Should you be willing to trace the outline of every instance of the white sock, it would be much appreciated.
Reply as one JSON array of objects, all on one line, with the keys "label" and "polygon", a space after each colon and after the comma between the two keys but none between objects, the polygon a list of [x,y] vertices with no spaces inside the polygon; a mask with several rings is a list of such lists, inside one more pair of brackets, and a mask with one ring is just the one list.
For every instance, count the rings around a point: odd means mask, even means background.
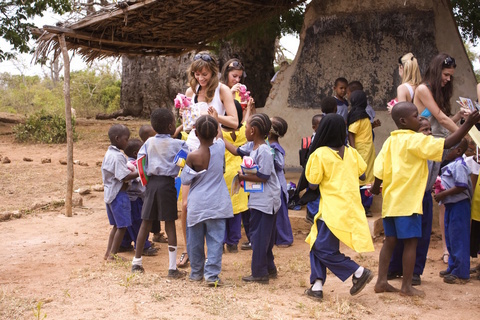
[{"label": "white sock", "polygon": [[323,287],[322,280],[318,279],[316,279],[315,282],[312,287],[312,291],[322,291]]},{"label": "white sock", "polygon": [[169,252],[169,270],[176,270],[177,266],[176,268],[177,250],[177,246],[170,246],[170,245],[168,246]]},{"label": "white sock", "polygon": [[132,263],[132,265],[137,265],[142,266],[142,257],[138,258],[134,257]]},{"label": "white sock", "polygon": [[360,278],[362,275],[364,271],[364,267],[360,266],[355,272],[354,275],[356,278]]}]

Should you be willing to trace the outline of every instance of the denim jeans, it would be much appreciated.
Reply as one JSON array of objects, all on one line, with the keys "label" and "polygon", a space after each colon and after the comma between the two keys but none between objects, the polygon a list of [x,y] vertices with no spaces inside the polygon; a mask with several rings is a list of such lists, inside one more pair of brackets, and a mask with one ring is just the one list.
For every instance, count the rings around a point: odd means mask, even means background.
[{"label": "denim jeans", "polygon": [[[191,227],[187,227],[187,250],[191,267],[191,271],[190,278],[193,280],[201,280],[203,276],[208,281],[216,281],[221,271],[221,267],[223,251],[223,246],[225,234],[226,223],[226,219],[208,219],[197,224]],[[205,264],[205,251],[204,247],[205,239],[207,246],[207,257],[208,261]]]}]

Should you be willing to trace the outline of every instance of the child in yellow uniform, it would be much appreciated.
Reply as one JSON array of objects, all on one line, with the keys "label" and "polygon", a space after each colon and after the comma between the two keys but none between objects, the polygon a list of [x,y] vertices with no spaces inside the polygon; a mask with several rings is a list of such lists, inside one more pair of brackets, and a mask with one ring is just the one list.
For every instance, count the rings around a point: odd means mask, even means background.
[{"label": "child in yellow uniform", "polygon": [[357,151],[353,148],[345,145],[346,133],[346,127],[343,118],[335,113],[324,116],[317,131],[319,144],[317,149],[310,155],[306,168],[306,177],[310,184],[318,184],[321,196],[318,212],[314,219],[314,223],[306,240],[310,245],[310,255],[311,273],[310,280],[312,287],[304,292],[312,298],[323,299],[323,285],[326,279],[326,268],[330,269],[337,277],[344,281],[353,275],[352,279],[353,285],[350,291],[351,295],[357,295],[374,276],[371,271],[359,265],[339,251],[339,240],[357,252],[365,252],[374,251],[373,245],[368,225],[360,199],[358,178],[363,175],[366,168],[365,162]]},{"label": "child in yellow uniform", "polygon": [[421,237],[421,224],[422,202],[428,175],[428,169],[427,160],[441,161],[443,150],[452,147],[461,140],[472,126],[480,120],[480,115],[477,110],[471,114],[460,128],[445,139],[428,136],[417,132],[420,126],[417,107],[409,102],[399,102],[392,110],[392,117],[398,127],[385,142],[375,161],[374,169],[375,183],[369,191],[374,194],[378,194],[383,180],[382,194],[383,198],[382,214],[384,228],[386,237],[379,256],[379,265],[378,278],[374,289],[376,293],[399,291],[387,282],[388,267],[397,239],[403,239],[404,244],[403,259],[403,273],[402,286],[400,291],[401,295],[418,296],[424,296],[423,291],[413,288],[412,282],[418,238]]},{"label": "child in yellow uniform", "polygon": [[[352,108],[348,115],[347,121],[348,129],[348,136],[349,144],[357,150],[367,164],[367,168],[365,172],[365,179],[359,182],[360,186],[373,183],[374,179],[373,173],[373,169],[375,158],[375,150],[373,142],[372,125],[370,121],[370,117],[366,111],[367,103],[367,96],[363,90],[358,90],[351,93],[350,100]],[[370,211],[371,201],[371,197],[365,197],[361,189],[362,203],[365,209],[365,213],[369,217],[373,216]]]}]

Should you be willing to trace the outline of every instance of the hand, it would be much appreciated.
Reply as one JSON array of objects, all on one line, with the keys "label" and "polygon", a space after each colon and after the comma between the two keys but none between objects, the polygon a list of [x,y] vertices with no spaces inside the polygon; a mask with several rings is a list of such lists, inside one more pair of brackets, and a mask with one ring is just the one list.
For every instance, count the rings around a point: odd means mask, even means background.
[{"label": "hand", "polygon": [[213,117],[218,121],[218,113],[214,107],[212,106],[210,106],[207,111],[209,115]]},{"label": "hand", "polygon": [[433,195],[433,196],[435,200],[439,203],[441,201],[445,198],[445,196],[444,192],[440,192]]},{"label": "hand", "polygon": [[387,109],[390,114],[391,112],[391,111],[394,106],[397,102],[396,99],[392,99],[391,101],[387,103]]},{"label": "hand", "polygon": [[248,109],[252,112],[254,109],[255,111],[255,102],[253,98],[251,97],[250,97],[247,103],[247,109]]},{"label": "hand", "polygon": [[472,112],[469,108],[461,107],[458,112],[459,115],[463,118],[464,118],[471,114]]},{"label": "hand", "polygon": [[469,125],[473,125],[472,126],[480,121],[480,114],[478,110],[474,110],[476,111],[471,112],[468,116],[466,120],[466,123],[471,124]]},{"label": "hand", "polygon": [[373,121],[372,125],[372,129],[377,128],[375,127],[379,127],[381,126],[381,122],[380,119],[377,119]]},{"label": "hand", "polygon": [[231,91],[232,93],[237,92],[240,90],[241,83],[236,83],[238,84],[233,85],[231,89]]}]

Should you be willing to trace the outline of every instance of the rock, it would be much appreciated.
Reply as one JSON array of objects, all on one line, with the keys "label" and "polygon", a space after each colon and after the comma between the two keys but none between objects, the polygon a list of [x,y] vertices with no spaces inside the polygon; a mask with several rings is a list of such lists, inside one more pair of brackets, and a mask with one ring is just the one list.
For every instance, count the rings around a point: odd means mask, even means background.
[{"label": "rock", "polygon": [[116,120],[123,121],[130,121],[135,119],[131,116],[120,116],[116,118]]},{"label": "rock", "polygon": [[41,161],[42,164],[51,163],[51,158],[42,158]]},{"label": "rock", "polygon": [[0,161],[5,164],[11,163],[11,161],[8,157],[5,157]]},{"label": "rock", "polygon": [[90,187],[82,187],[78,189],[75,192],[79,193],[80,195],[84,195],[92,193],[91,192],[91,191]]},{"label": "rock", "polygon": [[73,162],[76,164],[80,166],[88,166],[88,163],[80,161],[76,161],[78,162]]},{"label": "rock", "polygon": [[62,159],[61,160],[60,158],[59,163],[63,165],[67,165],[67,161]]},{"label": "rock", "polygon": [[79,195],[75,195],[77,194],[73,195],[72,200],[72,206],[75,207],[83,207],[83,198]]},{"label": "rock", "polygon": [[26,157],[25,158],[24,156],[23,161],[30,162],[34,161],[33,160],[33,159]]},{"label": "rock", "polygon": [[21,115],[3,112],[0,112],[0,122],[7,123],[14,123],[12,124],[24,123],[25,121],[25,117]]},{"label": "rock", "polygon": [[0,213],[0,222],[2,221],[6,221],[11,219],[12,213],[7,212],[5,213]]},{"label": "rock", "polygon": [[104,186],[102,184],[98,184],[91,187],[93,188],[91,188],[93,191],[102,192],[104,191]]},{"label": "rock", "polygon": [[101,162],[103,161],[97,161],[96,164],[97,167],[101,167],[103,163]]}]

